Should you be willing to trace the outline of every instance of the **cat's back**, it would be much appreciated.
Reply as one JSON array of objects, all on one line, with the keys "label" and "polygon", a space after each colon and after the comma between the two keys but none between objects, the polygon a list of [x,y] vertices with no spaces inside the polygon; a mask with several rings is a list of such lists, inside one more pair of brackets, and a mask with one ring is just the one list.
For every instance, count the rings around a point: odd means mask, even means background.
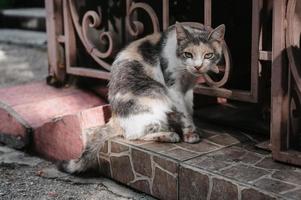
[{"label": "cat's back", "polygon": [[146,95],[147,92],[150,95],[159,94],[165,92],[164,83],[164,79],[163,79],[160,67],[160,55],[163,45],[163,33],[155,33],[135,41],[131,43],[120,52],[117,56],[115,60],[112,65],[111,72],[111,77],[109,85],[109,96],[111,97],[121,92],[122,94],[129,93],[141,96],[141,94]]},{"label": "cat's back", "polygon": [[118,63],[125,61],[132,61],[145,62],[149,64],[155,64],[156,56],[157,58],[162,46],[162,33],[155,33],[145,37],[132,42],[121,51],[117,56],[113,64]]},{"label": "cat's back", "polygon": [[123,84],[133,83],[139,81],[144,81],[148,79],[153,79],[162,82],[160,73],[160,55],[163,45],[163,33],[155,33],[145,37],[132,42],[119,53],[116,58],[112,65],[111,70],[111,85],[114,85],[114,83]]}]

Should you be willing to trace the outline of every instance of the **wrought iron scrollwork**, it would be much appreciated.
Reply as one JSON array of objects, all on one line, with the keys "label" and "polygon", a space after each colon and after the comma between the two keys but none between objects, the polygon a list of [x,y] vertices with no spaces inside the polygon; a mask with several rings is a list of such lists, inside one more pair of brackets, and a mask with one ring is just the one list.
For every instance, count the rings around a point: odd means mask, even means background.
[{"label": "wrought iron scrollwork", "polygon": [[155,11],[154,11],[152,7],[145,3],[140,3],[142,2],[136,3],[131,0],[127,0],[127,10],[126,21],[126,25],[130,34],[135,37],[138,36],[144,32],[144,26],[142,22],[141,21],[133,20],[133,15],[136,10],[140,9],[144,11],[148,14],[151,19],[152,22],[153,32],[159,32],[160,30],[159,21]]},{"label": "wrought iron scrollwork", "polygon": [[[116,52],[116,40],[113,40],[116,36],[114,32],[108,31],[103,30],[103,16],[101,11],[97,12],[93,10],[89,10],[84,13],[82,19],[80,19],[77,6],[76,1],[72,0],[68,0],[68,4],[70,15],[72,19],[73,25],[80,40],[86,50],[89,54],[99,65],[103,67],[109,71],[111,64],[106,61],[107,58],[113,57],[113,53]],[[136,37],[144,33],[144,26],[143,22],[137,20],[137,12],[135,11],[141,10],[150,17],[153,32],[160,32],[160,24],[156,13],[152,7],[146,3],[140,2],[135,2],[132,0],[126,0],[126,9],[125,24],[128,31],[131,36]],[[230,57],[228,49],[226,44],[224,42],[223,50],[224,54],[225,64],[222,78],[218,81],[214,81],[209,75],[205,75],[204,78],[208,86],[215,87],[220,87],[224,85],[227,81],[229,77],[230,69]],[[99,44],[96,45],[94,41],[91,40],[89,33],[91,29],[97,30],[99,32],[98,39]],[[201,25],[203,24],[189,22],[187,24],[203,29],[211,30],[211,28]],[[106,48],[100,50],[99,46]],[[163,4],[168,7],[168,4]]]},{"label": "wrought iron scrollwork", "polygon": [[88,32],[89,28],[99,29],[101,27],[102,23],[102,13],[98,13],[94,11],[91,10],[86,12],[83,17],[81,24],[80,21],[75,4],[73,0],[69,0],[69,6],[72,19],[74,26],[79,37],[82,43],[87,51],[95,61],[103,67],[108,70],[110,70],[110,64],[103,60],[104,59],[110,57],[115,50],[116,49],[116,45],[114,41],[114,37],[115,37],[114,33],[109,31],[101,31],[99,34],[99,41],[102,42],[107,41],[108,45],[107,49],[104,52],[99,50],[94,43],[90,40],[88,36]]},{"label": "wrought iron scrollwork", "polygon": [[105,52],[102,52],[96,49],[93,44],[90,40],[88,36],[88,31],[89,27],[92,28],[96,28],[100,27],[101,23],[101,15],[99,15],[94,11],[89,11],[85,13],[85,14],[82,21],[82,31],[84,40],[85,40],[88,47],[88,52],[93,53],[97,56],[101,58],[107,58],[112,54],[113,50],[113,44],[114,46],[113,37],[113,33],[107,31],[103,32],[100,33],[99,36],[100,41],[104,41],[106,38],[108,41],[109,46]]}]

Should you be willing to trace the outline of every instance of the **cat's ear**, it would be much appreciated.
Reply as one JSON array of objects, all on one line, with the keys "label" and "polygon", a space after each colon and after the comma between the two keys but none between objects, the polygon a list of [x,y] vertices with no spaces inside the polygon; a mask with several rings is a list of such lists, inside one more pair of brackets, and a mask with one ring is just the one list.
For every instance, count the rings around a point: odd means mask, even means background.
[{"label": "cat's ear", "polygon": [[225,30],[225,25],[223,24],[221,25],[220,25],[210,32],[212,33],[209,34],[209,38],[207,39],[212,40],[222,41],[224,40]]},{"label": "cat's ear", "polygon": [[176,31],[177,41],[180,42],[184,40],[185,40],[190,37],[190,33],[178,22],[176,22],[175,27]]}]

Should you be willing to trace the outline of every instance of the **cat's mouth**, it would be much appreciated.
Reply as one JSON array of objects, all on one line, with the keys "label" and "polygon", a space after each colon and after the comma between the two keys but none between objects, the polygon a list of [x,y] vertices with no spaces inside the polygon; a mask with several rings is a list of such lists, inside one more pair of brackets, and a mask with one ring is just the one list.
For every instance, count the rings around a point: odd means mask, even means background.
[{"label": "cat's mouth", "polygon": [[209,70],[204,68],[197,69],[195,68],[190,68],[188,71],[192,74],[196,76],[200,76],[207,73]]}]

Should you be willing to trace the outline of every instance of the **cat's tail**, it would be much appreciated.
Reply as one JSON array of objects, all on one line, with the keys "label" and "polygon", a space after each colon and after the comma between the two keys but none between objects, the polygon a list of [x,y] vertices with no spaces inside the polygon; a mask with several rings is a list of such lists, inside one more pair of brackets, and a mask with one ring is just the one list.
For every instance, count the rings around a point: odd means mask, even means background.
[{"label": "cat's tail", "polygon": [[110,124],[110,123],[98,128],[89,130],[86,134],[87,140],[85,148],[81,155],[78,159],[60,161],[56,163],[59,170],[72,174],[76,174],[84,172],[91,169],[96,169],[100,167],[98,163],[100,151],[104,147],[105,143],[107,140],[117,136],[121,134],[119,133],[114,133],[114,131]]}]

